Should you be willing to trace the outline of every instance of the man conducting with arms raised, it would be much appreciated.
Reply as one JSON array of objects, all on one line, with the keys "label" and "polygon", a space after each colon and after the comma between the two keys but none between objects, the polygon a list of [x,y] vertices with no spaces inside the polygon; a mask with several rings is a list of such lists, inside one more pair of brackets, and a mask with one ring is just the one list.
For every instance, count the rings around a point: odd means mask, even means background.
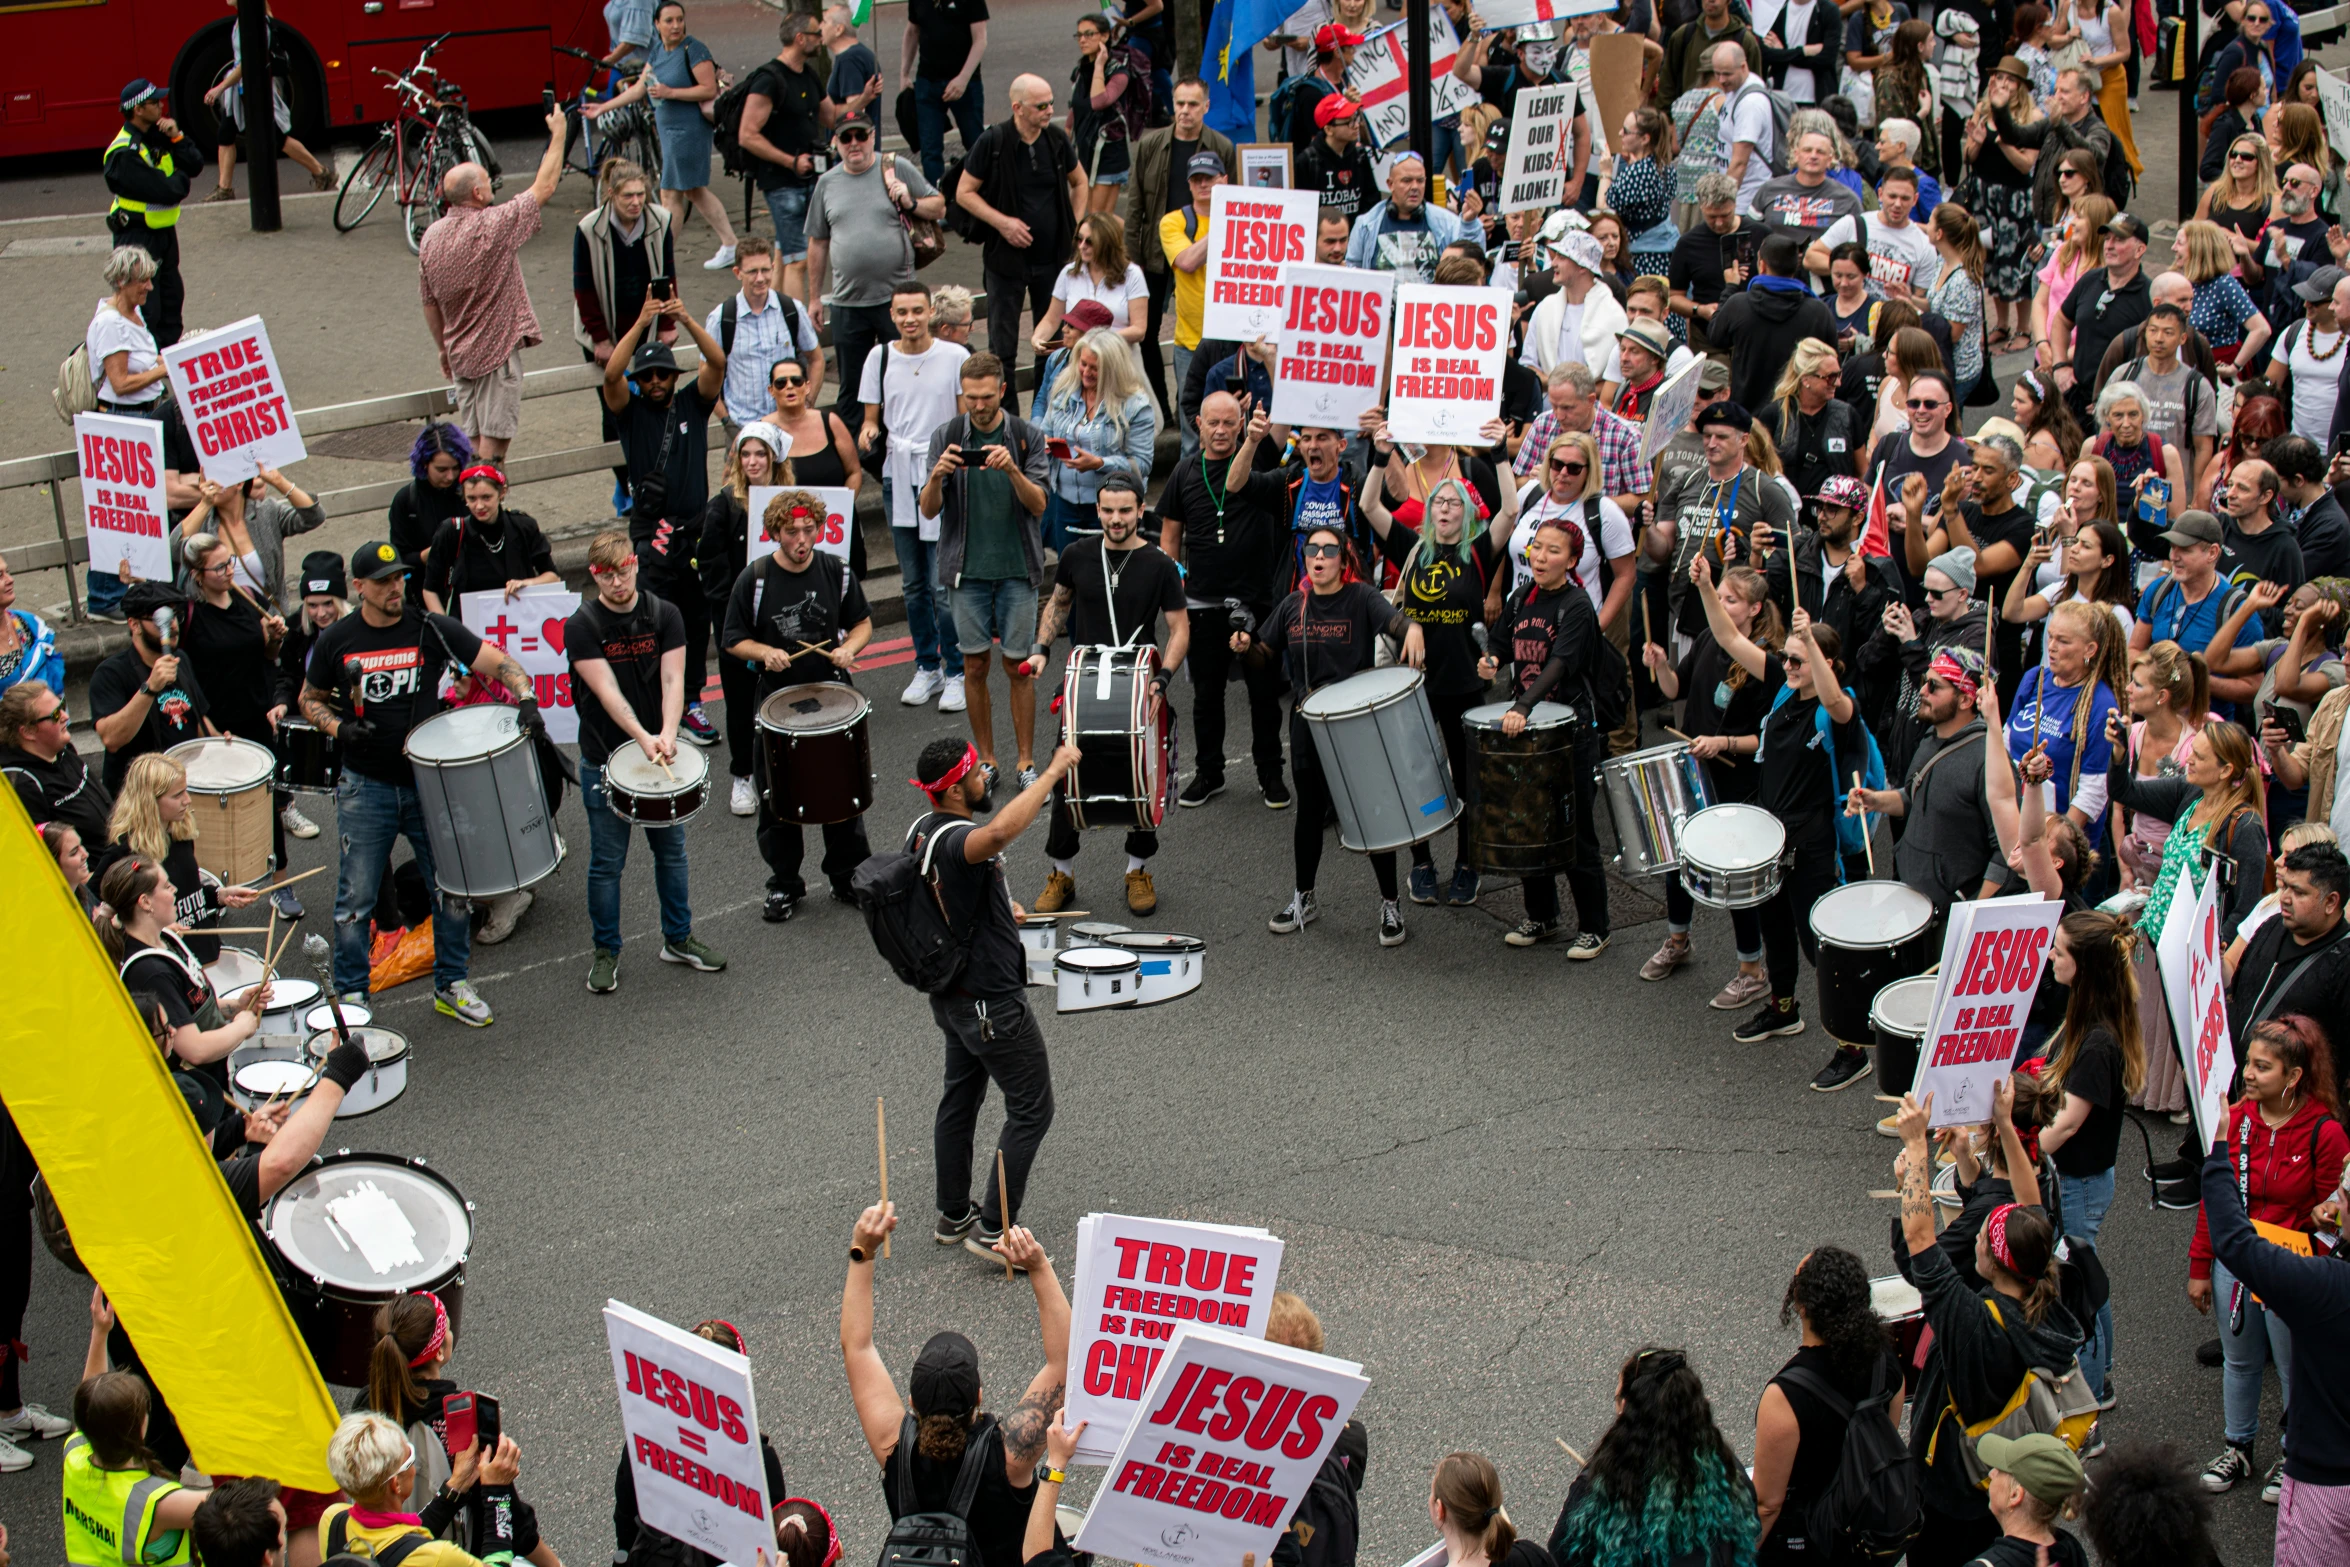
[{"label": "man conducting with arms raised", "polygon": [[[566,622],[564,646],[576,688],[582,686],[593,701],[576,693],[583,802],[589,825],[588,909],[594,949],[587,989],[600,995],[618,989],[620,948],[619,889],[627,858],[631,820],[613,808],[607,771],[632,745],[656,773],[667,774],[675,761],[684,705],[685,626],[679,609],[638,586],[638,560],[624,529],[600,532],[591,542],[588,567],[596,590]],[[727,960],[693,936],[684,827],[647,825],[644,832],[655,863],[655,884],[663,932],[662,960],[707,972],[724,970]]]},{"label": "man conducting with arms raised", "polygon": [[[1164,614],[1168,641],[1159,667],[1151,678],[1155,708],[1164,704],[1166,688],[1185,658],[1191,636],[1182,571],[1159,547],[1141,537],[1142,499],[1132,480],[1123,474],[1104,480],[1096,503],[1101,535],[1078,539],[1059,555],[1053,594],[1040,613],[1036,649],[1023,666],[1033,678],[1047,668],[1051,643],[1066,624],[1075,647],[1140,647],[1154,644],[1154,620]],[[1074,862],[1082,842],[1064,790],[1055,792],[1046,848],[1053,869],[1033,908],[1047,914],[1068,908],[1075,897]],[[1130,913],[1147,916],[1158,904],[1148,864],[1159,844],[1155,830],[1137,827],[1126,834],[1126,900]],[[1115,793],[1132,786],[1131,776],[1114,769],[1109,778],[1088,778],[1088,788]],[[1144,745],[1157,744],[1155,732],[1144,737]]]},{"label": "man conducting with arms raised", "polygon": [[1933,727],[1916,749],[1906,781],[1899,789],[1871,790],[1855,785],[1848,793],[1846,815],[1857,817],[1865,810],[1908,819],[1893,848],[1899,879],[1929,897],[1943,913],[1957,900],[1994,896],[2007,879],[1987,791],[1985,725],[1976,708],[1984,674],[1981,653],[1970,647],[1945,647],[1930,664],[1916,706],[1916,717]]}]

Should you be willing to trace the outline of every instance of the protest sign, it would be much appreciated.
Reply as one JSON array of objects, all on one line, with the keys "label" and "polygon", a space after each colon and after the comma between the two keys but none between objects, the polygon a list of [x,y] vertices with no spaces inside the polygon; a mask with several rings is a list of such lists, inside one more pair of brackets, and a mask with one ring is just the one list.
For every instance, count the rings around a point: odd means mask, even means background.
[{"label": "protest sign", "polygon": [[762,1550],[772,1562],[777,1555],[748,1358],[613,1300],[604,1312],[624,1428],[624,1445],[642,1522],[738,1567],[752,1567]]},{"label": "protest sign", "polygon": [[1293,183],[1293,147],[1285,142],[1269,144],[1242,144],[1237,149],[1240,161],[1239,184],[1250,188],[1289,188]]},{"label": "protest sign", "polygon": [[462,624],[515,659],[531,678],[549,737],[559,743],[576,742],[579,728],[574,699],[585,693],[575,691],[564,649],[565,622],[580,607],[581,594],[557,584],[534,584],[509,602],[501,590],[465,593],[457,600]]},{"label": "protest sign", "polygon": [[1511,129],[1502,178],[1498,209],[1503,215],[1522,210],[1546,210],[1560,204],[1565,184],[1569,121],[1567,111],[1576,89],[1568,84],[1521,91]]},{"label": "protest sign", "polygon": [[243,481],[262,467],[283,469],[307,454],[262,317],[252,316],[210,332],[184,338],[161,355],[205,476],[222,486]]},{"label": "protest sign", "polygon": [[160,422],[85,412],[74,417],[89,567],[93,573],[115,574],[126,560],[134,578],[168,582],[176,576],[166,540],[170,524],[163,488],[164,459]]},{"label": "protest sign", "polygon": [[1388,418],[1391,433],[1403,441],[1469,446],[1490,444],[1478,432],[1499,413],[1502,373],[1507,355],[1512,295],[1507,291],[1480,287],[1408,284],[1396,287],[1394,302],[1395,331]]},{"label": "protest sign", "polygon": [[2029,895],[1958,903],[1952,907],[1927,1035],[1914,1091],[1921,1098],[1933,1094],[1931,1126],[1976,1125],[1991,1120],[1994,1085],[2009,1075],[2024,1024],[2064,905]]},{"label": "protest sign", "polygon": [[2155,948],[2157,961],[2196,1126],[2200,1146],[2207,1149],[2225,1120],[2228,1092],[2236,1063],[2226,1011],[2226,977],[2221,956],[2216,872],[2206,872],[2202,887],[2191,906],[2184,900],[2184,886],[2175,893]]},{"label": "protest sign", "polygon": [[[1401,21],[1370,34],[1358,48],[1342,84],[1361,101],[1365,134],[1373,148],[1383,148],[1404,140],[1410,128],[1407,83],[1409,79],[1408,37]],[[1429,79],[1434,119],[1456,115],[1482,101],[1478,92],[1451,74],[1459,43],[1446,12],[1437,6],[1429,12]]]},{"label": "protest sign", "polygon": [[1533,24],[1616,10],[1610,0],[1492,0],[1479,7],[1477,13],[1485,31],[1523,27]]},{"label": "protest sign", "polygon": [[1076,1450],[1080,1462],[1109,1463],[1140,1408],[1145,1389],[1181,1323],[1200,1321],[1251,1338],[1263,1338],[1285,1244],[1263,1230],[1094,1213],[1080,1220],[1073,1300],[1067,1423],[1090,1422]]},{"label": "protest sign", "polygon": [[1651,401],[1648,415],[1641,427],[1641,454],[1652,461],[1674,437],[1686,428],[1693,414],[1698,390],[1698,374],[1706,360],[1694,357],[1681,371],[1671,376],[1658,388]]},{"label": "protest sign", "polygon": [[1329,426],[1351,433],[1361,412],[1378,404],[1396,279],[1392,273],[1297,264],[1280,268],[1288,304],[1280,331],[1271,418],[1285,425]]},{"label": "protest sign", "polygon": [[1277,333],[1286,311],[1279,273],[1283,264],[1307,262],[1312,258],[1320,194],[1317,190],[1268,189],[1221,183],[1213,189],[1202,332],[1207,337],[1247,343]]},{"label": "protest sign", "polygon": [[2349,145],[2343,138],[2350,138],[2350,81],[2320,66],[2315,72],[2320,109],[2324,120],[2329,146]]},{"label": "protest sign", "polygon": [[[854,527],[855,491],[840,487],[800,486],[823,502],[826,509],[825,524],[817,539],[817,551],[845,560],[849,559],[851,534]],[[772,551],[773,543],[764,536],[764,517],[769,503],[791,486],[753,486],[749,489],[746,511],[746,560],[755,562]]]},{"label": "protest sign", "polygon": [[1264,1562],[1367,1386],[1357,1364],[1257,1341],[1226,1330],[1184,1323],[1175,1334],[1073,1542],[1077,1551],[1158,1567],[1227,1567],[1251,1551]]},{"label": "protest sign", "polygon": [[1625,120],[1645,99],[1643,84],[1645,68],[1642,35],[1621,31],[1598,35],[1588,44],[1589,78],[1582,83],[1583,99],[1592,136],[1595,158],[1612,153],[1612,139]]}]

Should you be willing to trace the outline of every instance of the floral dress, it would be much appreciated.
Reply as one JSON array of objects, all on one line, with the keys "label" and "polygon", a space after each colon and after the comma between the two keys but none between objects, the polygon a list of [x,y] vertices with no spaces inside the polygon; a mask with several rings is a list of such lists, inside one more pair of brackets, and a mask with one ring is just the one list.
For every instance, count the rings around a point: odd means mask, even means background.
[{"label": "floral dress", "polygon": [[1927,308],[1943,316],[1951,326],[1955,362],[1952,368],[1963,395],[1984,370],[1985,301],[1982,287],[1963,266],[1951,266],[1929,292]]},{"label": "floral dress", "polygon": [[1696,204],[1696,182],[1704,175],[1724,168],[1723,150],[1719,141],[1720,94],[1716,89],[1701,87],[1684,94],[1674,102],[1671,113],[1680,148],[1674,167],[1673,201],[1693,209]]},{"label": "floral dress", "polygon": [[1666,274],[1677,231],[1670,227],[1669,212],[1673,188],[1652,157],[1618,159],[1608,191],[1608,205],[1621,219],[1628,238],[1627,247],[1635,273]]}]

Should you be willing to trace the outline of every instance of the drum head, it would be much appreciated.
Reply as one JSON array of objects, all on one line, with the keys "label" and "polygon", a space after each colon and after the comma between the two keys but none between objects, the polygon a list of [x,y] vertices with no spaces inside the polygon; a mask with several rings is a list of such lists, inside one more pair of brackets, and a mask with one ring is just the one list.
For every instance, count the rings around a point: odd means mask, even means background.
[{"label": "drum head", "polygon": [[[313,1034],[323,1030],[331,1032],[334,1025],[334,1007],[322,1004],[307,1011],[303,1017],[305,1032]],[[372,1013],[370,1008],[361,1003],[344,1002],[340,1008],[345,1027],[362,1028],[371,1022]]]},{"label": "drum head", "polygon": [[1785,828],[1766,810],[1756,806],[1732,803],[1710,807],[1689,817],[1681,827],[1678,845],[1683,856],[1705,867],[1720,871],[1752,870],[1778,860],[1785,846]]},{"label": "drum head", "polygon": [[[1574,723],[1576,715],[1573,708],[1568,705],[1544,701],[1538,702],[1528,715],[1525,726],[1527,730],[1541,730],[1563,727]],[[1483,730],[1500,731],[1504,717],[1514,704],[1502,702],[1481,705],[1465,712],[1461,720],[1466,726]]]},{"label": "drum head", "polygon": [[1058,954],[1055,960],[1056,968],[1104,974],[1134,972],[1139,968],[1140,958],[1133,952],[1109,946],[1074,948]]},{"label": "drum head", "polygon": [[1205,942],[1201,938],[1183,933],[1125,931],[1105,938],[1108,947],[1142,954],[1161,955],[1204,952]]},{"label": "drum head", "polygon": [[1674,742],[1669,744],[1652,747],[1615,757],[1604,758],[1601,764],[1603,771],[1620,773],[1628,775],[1639,771],[1648,763],[1678,759],[1690,755],[1693,749],[1687,742]]},{"label": "drum head", "polygon": [[267,748],[253,742],[234,738],[191,741],[172,747],[166,754],[185,768],[188,788],[195,793],[236,794],[266,782],[275,769],[275,757]]},{"label": "drum head", "polygon": [[1423,683],[1423,675],[1407,666],[1401,664],[1357,673],[1318,690],[1296,705],[1299,714],[1312,718],[1328,718],[1347,713],[1368,710],[1402,698]]},{"label": "drum head", "polygon": [[1888,1034],[1922,1040],[1929,1026],[1929,1015],[1937,981],[1936,976],[1926,975],[1896,981],[1882,989],[1872,1003],[1870,1015],[1872,1024]]},{"label": "drum head", "polygon": [[1811,930],[1822,940],[1843,947],[1870,948],[1894,945],[1922,932],[1932,920],[1933,905],[1923,894],[1902,883],[1886,880],[1863,880],[1834,889],[1815,902],[1810,915]]},{"label": "drum head", "polygon": [[520,738],[519,709],[494,702],[450,709],[431,717],[411,730],[406,742],[406,754],[415,761],[439,765],[484,758]]},{"label": "drum head", "polygon": [[607,759],[605,770],[608,781],[632,793],[653,795],[682,792],[706,780],[708,769],[707,755],[697,746],[682,744],[665,772],[662,765],[647,758],[641,748],[631,740],[616,748]]},{"label": "drum head", "polygon": [[266,1010],[271,1013],[288,1012],[307,1008],[316,1003],[323,993],[322,988],[316,981],[297,978],[281,978],[272,981],[270,988],[271,998]]},{"label": "drum head", "polygon": [[863,695],[843,683],[819,682],[783,688],[770,694],[760,705],[756,719],[760,727],[785,733],[808,734],[825,733],[852,725],[867,715],[871,705]]},{"label": "drum head", "polygon": [[1071,935],[1098,942],[1106,940],[1109,936],[1129,931],[1129,927],[1116,923],[1096,921],[1084,921],[1071,924],[1068,928]]},{"label": "drum head", "polygon": [[[353,1038],[365,1048],[371,1064],[380,1065],[403,1058],[409,1053],[409,1043],[405,1036],[394,1030],[369,1025],[350,1029]],[[310,1036],[306,1048],[313,1059],[324,1060],[337,1047],[337,1036],[331,1028]]]},{"label": "drum head", "polygon": [[205,971],[221,996],[228,996],[259,982],[264,970],[261,956],[247,949],[223,945],[214,963],[205,966]]},{"label": "drum head", "polygon": [[1922,1297],[1918,1288],[1897,1275],[1874,1278],[1870,1281],[1871,1305],[1880,1318],[1889,1321],[1919,1315],[1922,1311]]},{"label": "drum head", "polygon": [[264,1215],[264,1233],[291,1266],[328,1284],[373,1293],[409,1291],[439,1283],[463,1262],[470,1249],[470,1215],[452,1187],[422,1169],[375,1155],[340,1156],[303,1172],[273,1198]]},{"label": "drum head", "polygon": [[233,1073],[234,1086],[246,1096],[263,1099],[297,1093],[308,1087],[313,1079],[312,1069],[300,1061],[289,1059],[263,1059],[242,1063]]}]

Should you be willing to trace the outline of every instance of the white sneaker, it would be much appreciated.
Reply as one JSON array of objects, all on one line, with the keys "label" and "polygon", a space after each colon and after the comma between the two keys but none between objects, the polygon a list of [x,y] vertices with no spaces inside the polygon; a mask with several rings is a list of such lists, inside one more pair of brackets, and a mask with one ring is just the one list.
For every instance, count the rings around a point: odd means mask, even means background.
[{"label": "white sneaker", "polygon": [[307,840],[317,838],[321,829],[290,803],[281,813],[281,822],[286,832],[299,839]]},{"label": "white sneaker", "polygon": [[965,683],[965,677],[961,675],[951,675],[944,678],[938,708],[942,712],[961,712],[966,710],[967,705]]},{"label": "white sneaker", "polygon": [[931,669],[918,669],[914,678],[901,694],[900,700],[903,705],[914,706],[924,705],[940,694],[944,684],[944,678],[939,670]]},{"label": "white sneaker", "polygon": [[739,818],[753,816],[756,812],[756,795],[752,780],[747,777],[737,777],[732,780],[730,795],[730,812]]},{"label": "white sneaker", "polygon": [[42,1405],[27,1402],[16,1414],[0,1417],[0,1438],[56,1439],[69,1435],[73,1428],[71,1420],[53,1414]]},{"label": "white sneaker", "polygon": [[736,246],[730,244],[721,247],[712,257],[703,264],[703,269],[713,271],[725,270],[733,266],[736,260]]},{"label": "white sneaker", "polygon": [[32,1467],[35,1461],[32,1454],[5,1438],[0,1438],[0,1473],[15,1473]]},{"label": "white sneaker", "polygon": [[489,899],[487,920],[473,939],[484,945],[500,944],[511,936],[520,917],[535,902],[535,895],[526,889]]},{"label": "white sneaker", "polygon": [[480,998],[470,982],[461,980],[445,989],[435,991],[435,1011],[443,1015],[452,1017],[469,1026],[479,1028],[489,1026],[493,1021],[493,1015],[487,1003]]}]

